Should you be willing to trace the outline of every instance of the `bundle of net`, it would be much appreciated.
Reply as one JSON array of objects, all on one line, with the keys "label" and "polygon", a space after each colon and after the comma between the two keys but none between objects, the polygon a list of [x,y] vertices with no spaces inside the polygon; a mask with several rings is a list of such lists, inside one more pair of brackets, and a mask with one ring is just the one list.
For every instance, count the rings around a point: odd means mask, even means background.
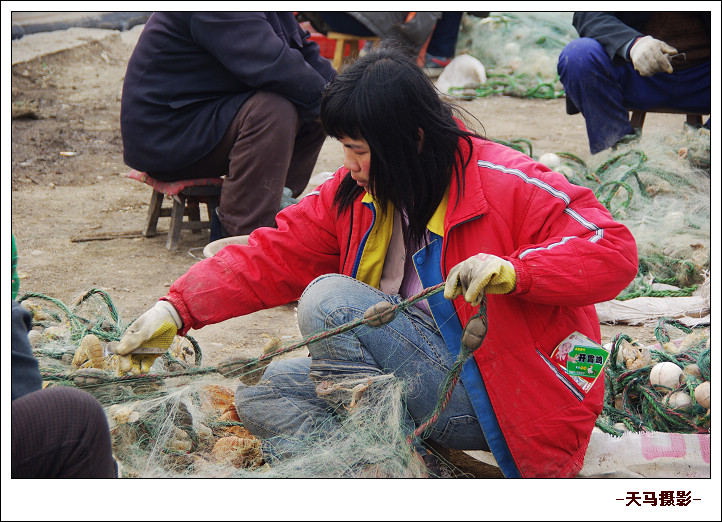
[{"label": "bundle of net", "polygon": [[[487,73],[487,82],[476,87],[476,97],[500,94],[531,98],[559,98],[565,94],[556,69],[559,54],[564,46],[579,36],[572,24],[572,12],[492,12],[486,19],[464,15],[457,43],[457,54],[469,54],[483,63]],[[463,92],[468,95],[468,89]]]},{"label": "bundle of net", "polygon": [[[57,299],[43,294],[30,292],[19,297],[18,302],[30,312],[34,324],[27,337],[39,364],[44,386],[93,386],[95,382],[110,383],[132,383],[134,389],[109,385],[97,387],[93,392],[103,404],[117,403],[132,398],[140,393],[144,379],[151,384],[157,382],[159,378],[129,375],[119,369],[118,356],[114,354],[113,346],[117,345],[123,333],[132,321],[125,322],[120,318],[109,294],[101,290],[91,289],[82,295],[70,306]],[[153,365],[153,369],[158,370],[192,373],[205,371],[191,366],[200,366],[202,355],[198,344],[191,336],[176,337],[168,352]]]},{"label": "bundle of net", "polygon": [[[709,276],[710,263],[711,207],[710,174],[710,135],[708,129],[685,125],[679,132],[667,135],[644,135],[628,143],[598,154],[588,163],[570,153],[559,152],[543,154],[539,160],[564,175],[573,183],[589,187],[615,218],[629,228],[637,242],[639,258],[639,272],[636,278],[618,298],[623,299],[642,295],[673,296],[691,295]],[[655,284],[670,285],[666,292],[655,293]]]},{"label": "bundle of net", "polygon": [[[710,374],[711,370],[709,329],[693,330],[674,319],[660,319],[655,332],[658,342],[650,346],[645,346],[624,334],[617,335],[612,343],[609,364],[605,373],[605,396],[603,409],[596,424],[603,431],[619,436],[626,432],[654,431],[681,433],[709,433],[711,421],[710,408]],[[685,334],[670,341],[670,326],[682,330]]]},{"label": "bundle of net", "polygon": [[[44,386],[73,386],[92,393],[104,407],[112,436],[113,452],[124,477],[422,477],[431,475],[411,443],[413,435],[405,424],[404,394],[406,385],[390,374],[372,378],[355,376],[318,383],[317,392],[328,399],[333,420],[332,425],[319,425],[315,431],[297,439],[286,439],[294,450],[281,457],[275,456],[274,446],[253,436],[243,425],[236,409],[234,395],[239,384],[257,384],[265,368],[273,359],[296,356],[295,349],[305,346],[305,339],[284,346],[278,338],[269,337],[259,357],[232,357],[216,366],[201,366],[202,352],[193,337],[176,337],[168,352],[156,358],[147,373],[123,373],[111,348],[132,321],[124,322],[118,317],[109,295],[93,288],[70,306],[43,294],[29,293],[17,299],[33,315],[33,328],[29,335],[34,354],[38,360]],[[444,476],[464,475],[450,463],[445,463]]]},{"label": "bundle of net", "polygon": [[[276,455],[276,442],[266,442],[254,437],[242,426],[235,408],[233,396],[236,382],[206,376],[185,384],[156,399],[137,402],[109,412],[114,436],[114,449],[129,476],[156,477],[338,478],[347,477],[419,477],[427,475],[425,467],[416,457],[402,426],[401,386],[392,378],[383,381],[361,382],[357,379],[340,380],[333,383],[335,393],[343,394],[345,399],[334,413],[333,425],[321,425],[303,437],[286,437],[283,442],[285,453]],[[359,383],[365,389],[359,394]]]}]

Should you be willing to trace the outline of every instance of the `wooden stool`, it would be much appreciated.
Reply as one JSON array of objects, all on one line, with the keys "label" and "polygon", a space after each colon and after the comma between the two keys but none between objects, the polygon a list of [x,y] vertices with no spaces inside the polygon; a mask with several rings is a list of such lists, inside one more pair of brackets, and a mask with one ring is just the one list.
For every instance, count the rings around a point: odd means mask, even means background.
[{"label": "wooden stool", "polygon": [[687,123],[691,125],[695,125],[699,126],[702,125],[702,118],[705,113],[692,113],[682,110],[662,108],[656,108],[645,111],[630,109],[631,113],[630,122],[633,128],[642,129],[647,112],[656,113],[681,114],[685,114]]},{"label": "wooden stool", "polygon": [[354,58],[358,56],[360,51],[360,41],[368,41],[379,42],[382,38],[375,36],[358,36],[349,34],[334,32],[328,32],[326,38],[334,41],[335,43],[334,57],[332,63],[333,66],[337,71],[343,63],[346,43],[350,47],[349,58]]},{"label": "wooden stool", "polygon": [[[170,223],[166,248],[170,250],[177,250],[181,229],[191,229],[196,235],[204,229],[210,229],[212,216],[219,203],[223,178],[205,178],[168,182],[164,182],[151,178],[147,173],[133,170],[125,175],[126,177],[145,183],[153,189],[143,234],[147,237],[155,236],[159,217],[170,217]],[[206,203],[209,221],[200,221],[200,203]],[[166,209],[161,206],[166,195],[173,199],[172,207]],[[182,221],[185,214],[189,217],[189,221]]]}]

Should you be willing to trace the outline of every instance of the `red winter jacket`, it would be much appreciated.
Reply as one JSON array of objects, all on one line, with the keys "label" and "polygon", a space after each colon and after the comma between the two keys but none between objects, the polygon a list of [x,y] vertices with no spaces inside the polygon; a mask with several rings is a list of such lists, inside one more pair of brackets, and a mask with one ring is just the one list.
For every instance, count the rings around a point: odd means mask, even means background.
[{"label": "red winter jacket", "polygon": [[[581,469],[589,438],[603,403],[603,375],[585,396],[569,378],[554,370],[548,358],[557,344],[575,330],[599,342],[600,331],[594,303],[615,298],[637,273],[637,249],[629,229],[614,220],[589,189],[568,183],[564,176],[512,149],[489,141],[475,140],[471,161],[464,174],[464,195],[456,205],[460,187],[452,180],[448,193],[428,226],[433,241],[414,255],[415,264],[425,288],[443,281],[454,265],[481,251],[512,261],[517,273],[516,289],[508,295],[488,295],[488,331],[485,341],[463,368],[461,376],[495,458],[507,477],[572,477]],[[166,298],[177,308],[184,323],[182,332],[296,300],[315,277],[328,273],[345,273],[377,287],[390,235],[390,219],[383,219],[370,195],[357,198],[351,209],[338,218],[332,202],[338,186],[346,173],[342,168],[315,191],[277,215],[278,229],[264,228],[252,232],[248,246],[232,245],[194,266],[173,284]],[[452,353],[458,353],[462,328],[475,311],[460,296],[451,303],[438,294],[428,298],[435,318]]]}]

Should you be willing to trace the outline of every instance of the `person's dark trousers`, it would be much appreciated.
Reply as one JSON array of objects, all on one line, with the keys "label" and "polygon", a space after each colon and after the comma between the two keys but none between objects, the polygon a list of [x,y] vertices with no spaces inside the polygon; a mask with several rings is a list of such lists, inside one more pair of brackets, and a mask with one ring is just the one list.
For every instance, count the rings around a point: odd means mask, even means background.
[{"label": "person's dark trousers", "polygon": [[375,36],[374,32],[352,16],[343,12],[317,12],[316,15],[320,17],[330,31],[359,36]]},{"label": "person's dark trousers", "polygon": [[53,387],[35,391],[12,401],[11,420],[11,478],[117,478],[117,467],[112,455],[111,437],[104,410],[95,397],[85,391],[68,387]]},{"label": "person's dark trousers", "polygon": [[448,58],[455,56],[458,37],[463,12],[443,12],[442,17],[437,21],[426,51],[429,55]]},{"label": "person's dark trousers", "polygon": [[243,104],[230,124],[223,138],[213,151],[199,161],[180,171],[162,174],[157,178],[164,181],[225,176],[219,205],[217,213],[226,236],[249,235],[256,227],[275,227],[275,216],[279,212],[284,187],[291,189],[293,198],[297,198],[305,189],[309,181],[326,136],[318,120],[302,121],[295,106],[286,98],[274,93],[259,91],[253,95]]},{"label": "person's dark trousers", "polygon": [[579,38],[566,45],[560,54],[557,69],[568,100],[584,115],[591,153],[595,154],[613,146],[626,135],[635,133],[629,119],[629,109],[646,110],[663,107],[709,114],[711,103],[711,71],[709,62],[692,68],[670,74],[660,73],[644,78],[634,69],[632,62],[613,63],[597,41],[590,38]]}]

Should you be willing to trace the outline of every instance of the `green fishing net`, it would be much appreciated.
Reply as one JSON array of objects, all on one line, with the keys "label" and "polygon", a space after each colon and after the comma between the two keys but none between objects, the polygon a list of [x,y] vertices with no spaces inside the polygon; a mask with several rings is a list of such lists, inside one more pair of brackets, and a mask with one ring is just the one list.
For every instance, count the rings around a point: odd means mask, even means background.
[{"label": "green fishing net", "polygon": [[[596,423],[597,427],[610,434],[621,435],[626,431],[652,431],[682,433],[710,433],[711,417],[709,406],[709,393],[711,366],[709,329],[693,330],[674,320],[661,319],[655,331],[658,342],[650,346],[645,346],[625,334],[617,335],[611,343],[611,355],[605,373],[605,396],[603,410]],[[680,376],[665,387],[652,378],[655,367],[660,364],[672,364]],[[684,335],[671,341],[670,326],[682,330]]]},{"label": "green fishing net", "polygon": [[[643,295],[666,296],[689,296],[710,277],[710,242],[712,219],[710,173],[711,154],[709,129],[685,125],[679,132],[667,135],[643,135],[630,142],[594,155],[591,160],[586,161],[573,154],[561,151],[541,153],[539,157],[533,155],[530,140],[519,139],[503,143],[527,154],[566,176],[570,182],[590,188],[615,219],[627,226],[635,237],[639,258],[639,271],[637,276],[617,299],[623,299]],[[676,290],[653,292],[652,283],[659,283],[675,286]]]},{"label": "green fishing net", "polygon": [[556,67],[559,54],[565,45],[579,36],[572,25],[572,12],[492,12],[489,17],[483,19],[464,15],[457,43],[457,54],[468,54],[479,60],[485,67],[488,81],[476,87],[474,95],[468,89],[464,90],[465,97],[480,97],[497,94],[531,98],[558,98],[564,95],[563,87],[559,81]]},{"label": "green fishing net", "polygon": [[631,294],[639,291],[646,281],[657,281],[693,291],[709,277],[710,267],[711,208],[710,163],[710,130],[686,126],[678,133],[666,136],[642,136],[638,141],[596,155],[590,168],[599,179],[585,179],[583,183],[590,187],[615,218],[627,226],[633,234],[637,243],[639,258],[639,273],[626,292]]}]

